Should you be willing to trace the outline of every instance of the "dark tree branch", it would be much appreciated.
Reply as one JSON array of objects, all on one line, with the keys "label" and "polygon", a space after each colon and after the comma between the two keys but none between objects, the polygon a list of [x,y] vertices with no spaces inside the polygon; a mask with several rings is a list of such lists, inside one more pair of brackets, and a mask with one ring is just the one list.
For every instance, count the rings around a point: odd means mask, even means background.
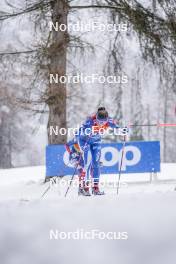
[{"label": "dark tree branch", "polygon": [[112,9],[119,10],[123,9],[123,7],[119,5],[119,6],[104,5],[86,5],[88,6],[81,5],[78,5],[74,6],[70,6],[70,9],[87,9],[91,8],[100,9],[98,8],[103,9]]},{"label": "dark tree branch", "polygon": [[37,50],[32,50],[20,51],[6,52],[0,52],[0,56],[7,55],[12,55],[25,54],[37,52],[42,49],[35,49]]},{"label": "dark tree branch", "polygon": [[1,21],[11,18],[19,16],[24,14],[29,13],[33,11],[36,11],[40,9],[44,10],[42,9],[49,7],[52,2],[54,2],[54,0],[46,1],[47,0],[42,0],[37,3],[33,5],[32,5],[25,9],[19,12],[15,13],[7,13],[3,15],[0,16],[0,21]]}]

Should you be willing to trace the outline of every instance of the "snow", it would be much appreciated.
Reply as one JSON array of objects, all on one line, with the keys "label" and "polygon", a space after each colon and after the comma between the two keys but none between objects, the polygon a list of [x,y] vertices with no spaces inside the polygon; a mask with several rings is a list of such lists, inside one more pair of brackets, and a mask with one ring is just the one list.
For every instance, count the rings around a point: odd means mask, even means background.
[{"label": "snow", "polygon": [[5,105],[4,105],[0,107],[0,111],[3,112],[7,113],[7,115],[10,111],[9,107],[8,107]]},{"label": "snow", "polygon": [[[45,172],[45,167],[35,167],[0,170],[0,217],[1,221],[0,230],[0,252],[2,264],[12,264],[31,263],[35,264],[56,263],[89,263],[136,264],[147,263],[154,264],[175,263],[176,252],[175,251],[176,231],[175,227],[176,219],[176,212],[175,208],[176,198],[176,193],[174,190],[176,183],[176,178],[174,174],[176,168],[176,164],[162,164],[162,173],[150,183],[150,175],[122,175],[122,182],[127,182],[127,185],[122,185],[120,189],[119,196],[116,195],[116,189],[105,187],[106,195],[102,197],[78,197],[76,187],[72,187],[66,198],[64,198],[65,187],[60,188],[52,187],[42,200],[41,195],[47,187],[49,183],[43,184]],[[88,231],[95,229],[106,232],[110,231],[123,232],[128,232],[128,240],[101,240],[97,239],[93,240],[50,240],[50,229],[62,231],[74,231],[82,229]],[[103,175],[101,179],[103,183],[107,180],[114,181],[118,178],[112,175],[107,176]],[[143,178],[139,184],[140,177]],[[68,179],[71,177],[64,177]]]}]

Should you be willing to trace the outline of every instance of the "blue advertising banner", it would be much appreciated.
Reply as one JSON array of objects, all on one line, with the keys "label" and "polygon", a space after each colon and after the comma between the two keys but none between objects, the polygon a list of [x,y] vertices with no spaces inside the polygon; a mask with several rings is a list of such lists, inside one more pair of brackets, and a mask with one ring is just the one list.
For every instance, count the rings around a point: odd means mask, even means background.
[{"label": "blue advertising banner", "polygon": [[[135,173],[156,172],[160,171],[160,141],[140,141],[138,142],[127,142],[125,146],[123,162],[122,167],[122,173]],[[72,166],[69,162],[69,157],[64,145],[48,145],[46,148],[46,177],[57,176],[70,175],[74,172],[74,168]],[[117,174],[119,171],[120,162],[122,154],[122,143],[108,143],[102,144],[101,157],[101,161],[103,162],[103,166],[101,169],[101,174]],[[91,153],[89,158],[91,161]]]}]

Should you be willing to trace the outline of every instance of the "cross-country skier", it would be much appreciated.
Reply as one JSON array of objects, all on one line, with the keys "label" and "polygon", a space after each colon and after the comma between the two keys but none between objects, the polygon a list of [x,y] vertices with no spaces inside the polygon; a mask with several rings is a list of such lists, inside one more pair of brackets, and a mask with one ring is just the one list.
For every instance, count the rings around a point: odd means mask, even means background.
[{"label": "cross-country skier", "polygon": [[[82,152],[77,141],[77,140],[76,136],[73,140],[71,140],[66,144],[65,145],[66,149],[69,154],[69,159],[70,163],[77,167],[78,174],[79,180],[79,184],[78,195],[90,196],[89,189],[90,178],[85,178],[86,173],[84,169],[84,163],[83,159]],[[88,172],[90,170],[90,166],[92,166],[89,164]],[[88,174],[90,175],[90,171]]]},{"label": "cross-country skier", "polygon": [[97,195],[104,195],[104,192],[100,191],[99,188],[100,168],[101,164],[100,160],[101,154],[101,141],[102,133],[101,135],[102,130],[105,130],[110,127],[111,128],[120,128],[120,127],[113,119],[109,117],[108,113],[105,108],[106,107],[99,107],[97,113],[92,115],[88,117],[84,124],[80,127],[79,131],[78,142],[80,147],[83,152],[83,164],[84,170],[87,174],[88,162],[88,153],[90,150],[92,159],[91,163],[92,171],[93,183],[92,190],[92,194]]}]

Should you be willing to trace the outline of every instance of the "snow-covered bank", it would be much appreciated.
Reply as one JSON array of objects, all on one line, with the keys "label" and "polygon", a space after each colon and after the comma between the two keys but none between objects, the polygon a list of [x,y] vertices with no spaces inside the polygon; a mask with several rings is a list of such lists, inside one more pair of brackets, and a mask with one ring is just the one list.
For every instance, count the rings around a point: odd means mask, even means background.
[{"label": "snow-covered bank", "polygon": [[[19,183],[29,184],[32,183],[36,183],[44,181],[45,177],[45,167],[43,166],[36,166],[34,167],[27,167],[8,169],[0,169],[0,186],[7,185],[16,185]],[[161,172],[157,174],[157,180],[155,177],[155,180],[162,181],[166,181],[167,183],[167,180],[172,182],[176,181],[176,163],[165,163],[161,164]],[[143,183],[148,182],[152,179],[150,173],[139,173],[137,174],[122,174],[121,181],[124,182],[130,183],[145,182]],[[102,175],[101,180],[102,182],[107,181],[117,181],[117,175]],[[65,179],[69,178],[66,175]]]},{"label": "snow-covered bank", "polygon": [[[45,177],[45,166],[37,166],[35,167],[31,167],[17,168],[4,170],[0,170],[0,200],[16,200],[27,199],[31,200],[36,199],[40,199],[42,194],[49,184],[43,184]],[[166,192],[174,190],[176,183],[176,164],[162,164],[161,169],[161,173],[157,173],[157,177],[152,176],[148,173],[142,174],[122,174],[121,179],[121,186],[120,190],[121,194],[140,193]],[[116,195],[116,190],[118,175],[101,175],[101,187],[105,190],[108,195]],[[57,199],[63,197],[68,184],[70,178],[69,176],[65,176],[58,185],[51,188],[47,195],[45,199]],[[77,198],[77,176],[73,185],[69,193],[72,198]]]},{"label": "snow-covered bank", "polygon": [[36,182],[39,180],[44,179],[45,175],[45,167],[43,166],[37,166],[33,167],[24,167],[9,169],[0,169],[0,185],[9,185],[21,182],[26,183],[24,182],[32,181]]}]

